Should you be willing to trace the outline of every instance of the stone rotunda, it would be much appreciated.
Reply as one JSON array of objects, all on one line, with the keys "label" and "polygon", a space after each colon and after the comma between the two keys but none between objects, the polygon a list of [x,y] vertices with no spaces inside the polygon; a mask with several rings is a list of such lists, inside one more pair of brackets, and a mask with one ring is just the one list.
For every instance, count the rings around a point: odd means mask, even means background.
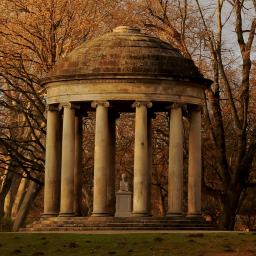
[{"label": "stone rotunda", "polygon": [[47,126],[44,213],[43,218],[63,220],[69,218],[75,220],[74,216],[81,216],[82,178],[82,117],[91,111],[96,111],[94,177],[93,213],[89,220],[109,219],[115,212],[115,120],[120,117],[119,112],[135,112],[134,186],[132,219],[151,216],[151,197],[152,143],[151,120],[157,112],[170,112],[169,153],[168,196],[168,209],[167,218],[185,219],[182,212],[183,206],[183,126],[182,115],[188,112],[190,125],[189,130],[188,205],[188,211],[186,219],[202,219],[201,210],[201,114],[204,101],[204,91],[212,84],[211,80],[205,79],[191,60],[187,59],[175,48],[169,44],[159,39],[140,32],[138,28],[122,26],[116,28],[113,32],[93,39],[76,48],[54,66],[52,71],[41,81],[47,91]]}]

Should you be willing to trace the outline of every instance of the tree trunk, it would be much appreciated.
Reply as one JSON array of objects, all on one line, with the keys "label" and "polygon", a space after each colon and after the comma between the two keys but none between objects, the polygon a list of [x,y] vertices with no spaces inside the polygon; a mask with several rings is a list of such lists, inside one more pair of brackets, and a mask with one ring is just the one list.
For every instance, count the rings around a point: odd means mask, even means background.
[{"label": "tree trunk", "polygon": [[165,197],[163,193],[163,189],[160,187],[159,188],[159,208],[161,215],[161,216],[165,216]]},{"label": "tree trunk", "polygon": [[15,220],[16,217],[22,203],[24,199],[29,184],[29,180],[25,178],[22,178],[20,182],[19,187],[17,193],[15,197],[15,200],[13,204],[11,215],[12,220]]},{"label": "tree trunk", "polygon": [[29,212],[30,207],[33,202],[33,201],[37,195],[40,191],[42,187],[42,185],[40,185],[32,181],[30,181],[29,187],[27,192],[16,217],[13,228],[13,232],[17,232],[23,225],[26,218]]},{"label": "tree trunk", "polygon": [[8,192],[5,198],[4,205],[4,217],[11,217],[11,214],[13,205],[14,197],[14,193],[16,182],[18,178],[18,176],[15,172],[12,179],[12,182]]},{"label": "tree trunk", "polygon": [[226,193],[225,199],[224,200],[222,213],[220,219],[219,227],[224,228],[227,230],[234,230],[235,220],[236,215],[236,211],[238,206],[240,195],[241,193],[238,192],[234,193],[233,191],[229,190]]},{"label": "tree trunk", "polygon": [[2,232],[2,221],[4,214],[4,204],[5,198],[11,186],[12,182],[13,175],[14,173],[7,170],[5,178],[2,182],[2,187],[0,193],[0,229]]},{"label": "tree trunk", "polygon": [[92,196],[90,196],[88,192],[83,188],[82,191],[83,194],[85,199],[85,212],[82,213],[86,216],[90,216],[92,213],[93,208],[92,207]]}]

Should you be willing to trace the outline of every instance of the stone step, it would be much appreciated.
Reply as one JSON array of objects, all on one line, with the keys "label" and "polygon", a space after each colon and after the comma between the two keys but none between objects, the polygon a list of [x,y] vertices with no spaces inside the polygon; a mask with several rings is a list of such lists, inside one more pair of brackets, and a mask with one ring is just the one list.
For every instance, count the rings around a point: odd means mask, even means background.
[{"label": "stone step", "polygon": [[210,225],[208,226],[214,225],[210,222],[205,221],[201,222],[181,221],[155,221],[157,220],[151,221],[139,221],[135,220],[131,221],[124,221],[126,220],[118,221],[116,219],[116,222],[107,222],[101,223],[90,221],[64,221],[44,222],[36,222],[27,226],[28,228],[37,227],[49,227],[47,226],[54,227],[62,227],[60,226],[69,227],[76,226],[80,227],[85,226],[112,226],[110,225],[116,226],[121,225],[119,226],[127,225],[142,226],[146,225],[157,226],[164,226],[169,225],[167,226],[176,225],[182,226],[187,225],[203,225],[201,226]]},{"label": "stone step", "polygon": [[101,230],[220,230],[210,222],[206,221],[204,218],[166,217],[117,217],[119,218],[111,217],[60,217],[62,218],[54,217],[49,217],[47,218],[42,218],[38,221],[36,221],[32,224],[27,226],[26,228],[20,229],[21,232],[46,231],[44,232],[53,231],[78,231]]},{"label": "stone step", "polygon": [[[124,224],[126,223],[121,224],[117,223],[108,223],[104,226],[101,227],[112,228],[112,227],[117,228],[127,228],[125,227],[132,228],[130,227],[138,228],[145,227],[156,228],[160,228],[164,229],[170,227],[205,227],[205,228],[209,227],[210,228],[215,226],[208,224],[203,225],[189,224],[185,225],[177,224],[163,224],[159,225],[153,224],[148,223],[143,225],[134,223],[133,224],[129,223]],[[71,225],[67,224],[63,225],[50,224],[44,225],[36,224],[38,225],[28,225],[27,228],[71,228],[81,228],[85,227],[86,228],[91,228],[98,227],[100,226],[94,225]]]},{"label": "stone step", "polygon": [[55,227],[35,228],[22,228],[21,227],[20,232],[48,232],[52,231],[57,232],[70,231],[100,231],[123,230],[131,231],[134,230],[146,230],[144,231],[151,230],[185,230],[189,231],[198,230],[209,230],[213,231],[215,230],[219,230],[218,228],[214,227],[197,227],[193,226],[191,227],[142,227],[72,227],[74,228],[66,227]]},{"label": "stone step", "polygon": [[162,224],[156,223],[142,223],[144,224],[138,223],[108,223],[107,222],[106,227],[211,227],[214,225],[208,224],[193,224],[187,223],[187,224],[169,223],[164,223],[166,224],[160,223]]},{"label": "stone step", "polygon": [[97,222],[106,223],[203,223],[212,223],[204,220],[200,221],[190,220],[158,220],[140,219],[120,219],[116,218],[114,219],[113,219],[105,221],[96,221],[89,219],[91,220],[66,220],[48,221],[37,221],[32,224],[49,224],[54,223],[63,224],[67,223],[71,224],[75,224],[80,223],[78,224],[87,223],[99,223]]}]

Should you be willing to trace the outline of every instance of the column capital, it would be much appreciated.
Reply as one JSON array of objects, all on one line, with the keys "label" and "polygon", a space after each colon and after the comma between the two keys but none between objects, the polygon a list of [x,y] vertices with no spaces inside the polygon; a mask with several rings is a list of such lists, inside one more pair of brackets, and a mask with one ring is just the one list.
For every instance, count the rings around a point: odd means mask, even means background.
[{"label": "column capital", "polygon": [[167,109],[174,109],[181,108],[185,110],[187,110],[187,104],[178,102],[175,102],[165,107]]},{"label": "column capital", "polygon": [[138,101],[136,100],[131,106],[132,108],[136,108],[141,106],[142,105],[146,105],[147,108],[151,108],[153,106],[152,102],[148,101]]},{"label": "column capital", "polygon": [[80,104],[73,103],[69,102],[65,103],[63,103],[59,104],[59,111],[60,111],[64,108],[76,109],[80,109]]},{"label": "column capital", "polygon": [[45,108],[47,112],[50,111],[59,111],[59,109],[57,105],[51,105],[53,104],[49,105],[46,105],[46,108]]},{"label": "column capital", "polygon": [[97,108],[97,106],[99,106],[110,107],[110,103],[107,101],[93,101],[91,104],[91,105],[93,108]]}]

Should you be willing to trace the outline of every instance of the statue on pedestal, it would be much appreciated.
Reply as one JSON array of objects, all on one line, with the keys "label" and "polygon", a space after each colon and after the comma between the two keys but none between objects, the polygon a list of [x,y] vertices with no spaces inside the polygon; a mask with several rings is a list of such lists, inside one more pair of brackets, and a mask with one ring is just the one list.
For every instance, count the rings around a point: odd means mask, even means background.
[{"label": "statue on pedestal", "polygon": [[130,217],[132,213],[132,208],[131,210],[132,203],[132,192],[129,191],[128,175],[124,173],[121,177],[122,177],[122,180],[120,182],[120,188],[116,193],[116,210],[115,217]]}]

